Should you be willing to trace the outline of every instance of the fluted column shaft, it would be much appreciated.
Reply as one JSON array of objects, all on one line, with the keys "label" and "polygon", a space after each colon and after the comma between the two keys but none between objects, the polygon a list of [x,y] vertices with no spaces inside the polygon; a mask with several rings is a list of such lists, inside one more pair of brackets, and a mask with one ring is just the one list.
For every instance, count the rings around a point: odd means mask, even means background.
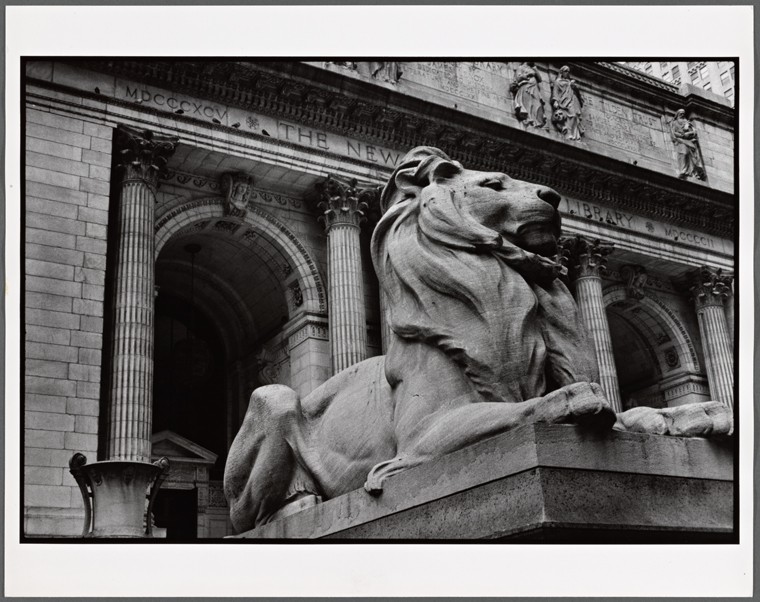
[{"label": "fluted column shaft", "polygon": [[336,373],[367,358],[366,310],[365,305],[360,240],[360,225],[365,220],[366,196],[369,191],[358,189],[355,181],[344,183],[331,177],[322,185],[320,207],[323,211],[321,218],[326,228],[328,240],[328,315],[332,373]]},{"label": "fluted column shaft", "polygon": [[328,232],[329,331],[333,374],[365,359],[367,355],[366,316],[361,266],[360,245],[360,232],[358,226],[347,224],[334,224]]},{"label": "fluted column shaft", "polygon": [[606,257],[612,250],[612,245],[605,244],[600,241],[578,237],[570,239],[563,239],[562,243],[563,253],[571,268],[570,272],[575,281],[575,296],[581,318],[592,340],[599,369],[599,383],[615,411],[622,412],[622,406],[609,326],[604,304],[601,275],[605,269]]},{"label": "fluted column shaft", "polygon": [[729,333],[724,304],[729,292],[732,277],[722,274],[721,270],[715,270],[704,267],[690,274],[691,285],[690,290],[697,314],[704,355],[711,398],[733,408],[734,404],[734,366],[733,349]]},{"label": "fluted column shaft", "polygon": [[117,141],[122,147],[122,179],[118,202],[117,229],[117,259],[115,264],[111,382],[108,441],[108,459],[149,462],[151,457],[154,316],[154,220],[155,188],[160,167],[175,148],[176,139],[121,127],[117,132]]}]

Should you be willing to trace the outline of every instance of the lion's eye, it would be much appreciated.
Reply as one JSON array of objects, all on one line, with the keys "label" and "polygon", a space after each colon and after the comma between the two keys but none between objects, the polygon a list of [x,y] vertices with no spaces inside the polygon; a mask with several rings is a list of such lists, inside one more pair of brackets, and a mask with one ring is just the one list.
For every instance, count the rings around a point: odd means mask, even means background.
[{"label": "lion's eye", "polygon": [[503,190],[504,185],[501,179],[495,178],[491,178],[482,182],[480,186],[490,188],[497,191]]}]

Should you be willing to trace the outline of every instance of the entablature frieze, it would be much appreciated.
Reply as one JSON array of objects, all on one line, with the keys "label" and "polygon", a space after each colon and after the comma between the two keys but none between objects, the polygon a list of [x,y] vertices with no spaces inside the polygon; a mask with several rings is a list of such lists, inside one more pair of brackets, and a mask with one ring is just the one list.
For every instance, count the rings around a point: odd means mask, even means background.
[{"label": "entablature frieze", "polygon": [[[217,195],[221,199],[223,195],[221,179],[172,169],[168,169],[160,177],[159,184],[168,184],[195,191]],[[251,186],[249,198],[250,202],[280,207],[280,208],[311,212],[301,199],[291,196]]]},{"label": "entablature frieze", "polygon": [[[88,61],[83,67],[172,88],[229,105],[245,106],[249,110],[285,118],[327,132],[331,132],[391,148],[406,149],[420,145],[439,146],[469,168],[503,171],[514,177],[553,187],[560,192],[628,209],[649,217],[733,238],[735,209],[734,196],[695,182],[683,182],[674,177],[623,162],[582,148],[440,106],[431,107],[422,101],[391,90],[378,91],[371,83],[346,80],[338,75],[303,64],[268,63],[161,61]],[[209,126],[227,131],[237,124]],[[378,171],[390,171],[391,166],[377,165]]]}]

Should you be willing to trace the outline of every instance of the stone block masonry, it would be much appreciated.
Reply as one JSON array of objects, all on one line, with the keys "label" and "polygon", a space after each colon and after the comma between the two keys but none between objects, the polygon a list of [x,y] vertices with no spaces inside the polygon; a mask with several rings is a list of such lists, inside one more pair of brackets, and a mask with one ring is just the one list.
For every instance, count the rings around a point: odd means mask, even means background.
[{"label": "stone block masonry", "polygon": [[25,535],[43,535],[78,536],[81,532],[83,515],[80,492],[68,472],[68,459],[76,452],[86,453],[89,461],[95,461],[98,442],[97,431],[101,377],[104,290],[111,162],[112,128],[38,109],[28,109],[26,113],[25,280],[25,427],[24,476]]}]

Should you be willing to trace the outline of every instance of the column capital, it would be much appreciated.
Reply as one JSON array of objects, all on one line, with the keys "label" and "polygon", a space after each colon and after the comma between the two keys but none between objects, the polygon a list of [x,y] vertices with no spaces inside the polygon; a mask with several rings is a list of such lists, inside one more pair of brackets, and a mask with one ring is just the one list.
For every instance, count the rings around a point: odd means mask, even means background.
[{"label": "column capital", "polygon": [[122,182],[135,181],[141,181],[155,189],[160,172],[164,169],[169,158],[174,152],[179,141],[178,137],[161,134],[124,125],[120,125],[116,130],[115,138],[119,160],[118,165],[122,170]]},{"label": "column capital", "polygon": [[607,257],[613,250],[613,244],[598,239],[580,236],[562,237],[558,243],[558,256],[561,263],[568,268],[572,280],[585,277],[600,277],[606,269]]},{"label": "column capital", "polygon": [[376,205],[379,198],[380,187],[371,185],[360,186],[357,180],[343,181],[330,174],[326,180],[317,185],[317,190],[319,195],[317,206],[322,212],[318,218],[328,232],[333,225],[339,224],[352,225],[358,227],[366,220],[371,205]]},{"label": "column capital", "polygon": [[733,279],[733,275],[723,273],[722,269],[716,269],[705,266],[701,267],[688,273],[687,276],[687,284],[689,292],[697,310],[712,306],[722,306],[731,291],[731,283]]}]

